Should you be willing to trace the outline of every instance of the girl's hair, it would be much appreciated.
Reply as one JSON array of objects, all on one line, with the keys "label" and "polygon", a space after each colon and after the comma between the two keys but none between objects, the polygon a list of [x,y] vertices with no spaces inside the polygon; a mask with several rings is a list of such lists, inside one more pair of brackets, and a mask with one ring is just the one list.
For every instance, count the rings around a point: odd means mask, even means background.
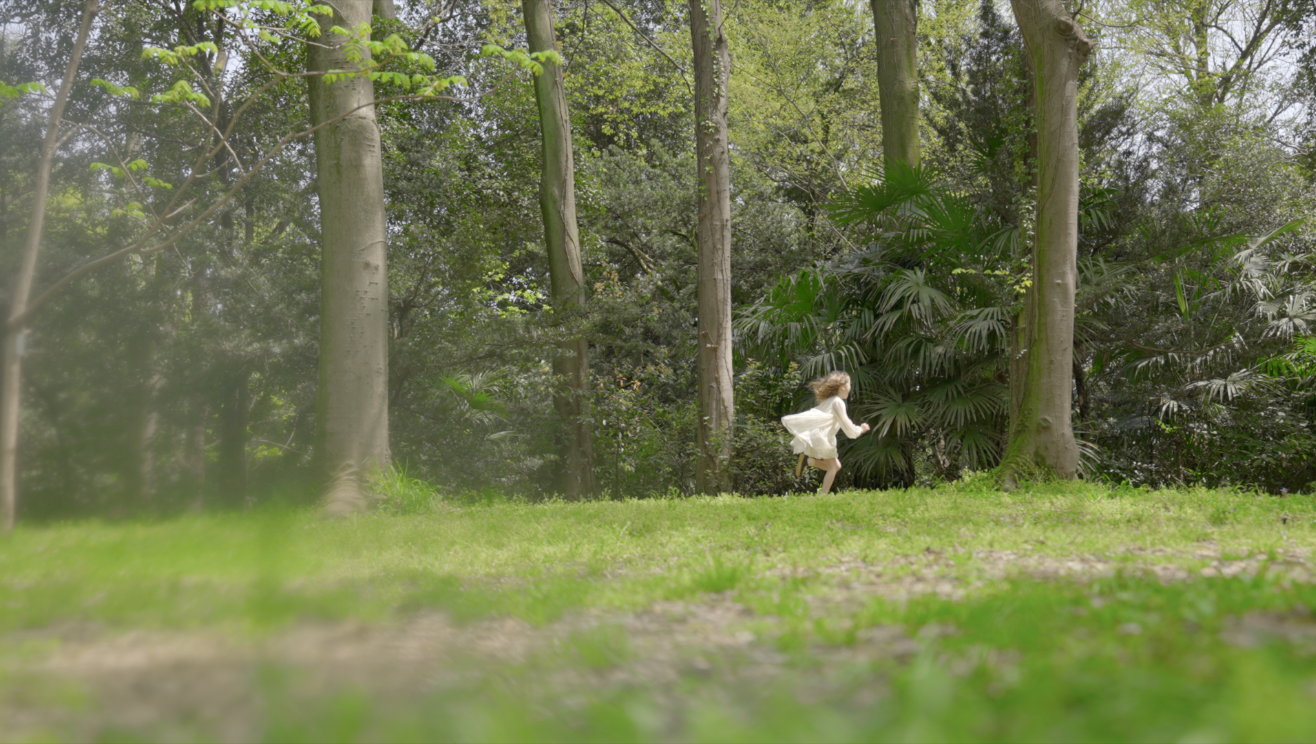
[{"label": "girl's hair", "polygon": [[850,380],[850,376],[842,371],[833,371],[809,383],[819,402],[838,394],[839,390]]}]

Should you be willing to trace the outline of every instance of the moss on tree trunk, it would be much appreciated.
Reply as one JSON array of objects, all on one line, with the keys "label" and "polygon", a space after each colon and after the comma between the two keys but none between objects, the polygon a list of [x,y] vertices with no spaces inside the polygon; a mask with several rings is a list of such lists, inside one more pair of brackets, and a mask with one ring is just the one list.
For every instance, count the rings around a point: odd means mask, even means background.
[{"label": "moss on tree trunk", "polygon": [[[553,307],[574,310],[584,305],[585,293],[575,201],[572,135],[565,94],[562,66],[545,60],[542,73],[534,81],[541,128],[543,162],[540,189],[540,203],[549,262]],[[588,344],[584,338],[576,338],[565,343],[561,353],[554,359],[553,368],[563,388],[555,395],[555,406],[567,435],[561,442],[557,489],[570,496],[579,496],[593,491],[591,430],[588,421]],[[530,52],[557,51],[551,8],[547,0],[522,0]]]},{"label": "moss on tree trunk", "polygon": [[884,159],[887,164],[900,161],[912,168],[919,165],[921,153],[918,124],[919,110],[919,95],[917,57],[917,31],[918,9],[916,0],[871,0],[875,28]]},{"label": "moss on tree trunk", "polygon": [[695,122],[698,176],[697,181],[697,301],[698,307],[697,368],[700,421],[698,439],[697,490],[710,494],[731,489],[727,464],[732,452],[734,420],[730,256],[731,243],[729,142],[728,133],[728,91],[731,55],[724,32],[721,0],[689,0],[695,83]]},{"label": "moss on tree trunk", "polygon": [[1077,74],[1092,45],[1059,0],[1011,0],[1024,40],[1033,75],[1038,139],[1036,226],[1032,244],[1032,277],[1015,330],[1011,368],[1011,423],[1003,470],[1008,483],[1021,469],[1036,468],[1062,478],[1074,478],[1078,469],[1078,452],[1072,429],[1073,340],[1079,196],[1079,156],[1077,114]]}]

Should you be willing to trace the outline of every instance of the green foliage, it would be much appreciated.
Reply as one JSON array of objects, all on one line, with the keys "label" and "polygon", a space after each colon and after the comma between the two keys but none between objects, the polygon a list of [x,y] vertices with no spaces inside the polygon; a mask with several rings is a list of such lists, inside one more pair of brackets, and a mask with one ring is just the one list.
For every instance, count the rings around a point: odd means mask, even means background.
[{"label": "green foliage", "polygon": [[[170,12],[139,3],[100,17],[70,101],[68,141],[57,155],[40,277],[53,276],[152,233],[159,215],[180,226],[210,207],[282,137],[307,129],[306,43],[345,43],[353,61],[320,81],[368,76],[379,98],[390,238],[390,421],[394,453],[412,478],[443,484],[449,502],[549,498],[559,435],[550,362],[561,340],[584,334],[590,341],[597,482],[603,496],[642,497],[691,491],[695,426],[695,159],[690,131],[690,45],[685,3],[561,6],[555,15],[560,50],[528,54],[517,3],[459,5],[435,21],[410,13],[351,28],[314,0],[200,0]],[[934,0],[921,6],[919,52],[924,168],[916,174],[868,174],[882,159],[871,14],[847,2],[744,2],[729,10],[725,25],[737,64],[730,85],[738,410],[732,470],[736,492],[763,496],[813,490],[817,471],[796,478],[779,417],[810,404],[802,382],[831,367],[858,371],[851,413],[874,424],[875,434],[845,445],[840,488],[927,484],[991,466],[1001,443],[1006,338],[1027,278],[1034,199],[1029,78],[1018,33],[1003,5],[981,0]],[[1302,112],[1274,116],[1273,106],[1310,92],[1307,26],[1291,17],[1278,56],[1221,86],[1208,107],[1180,69],[1147,78],[1168,38],[1133,7],[1091,9],[1114,26],[1083,25],[1102,41],[1079,75],[1081,180],[1075,417],[1087,445],[1099,446],[1091,476],[1138,484],[1243,482],[1296,493],[1315,479],[1311,359],[1311,147]],[[25,518],[240,507],[291,492],[312,499],[319,219],[310,139],[292,141],[220,209],[167,251],[95,270],[33,320],[22,433]],[[552,307],[538,202],[539,132],[532,88],[522,82],[549,63],[562,64],[572,123],[587,309],[573,314]],[[37,84],[0,86],[1,276],[15,275],[49,94]],[[0,59],[0,81],[55,80],[75,20],[63,3],[43,4],[9,32]],[[1208,28],[1213,71],[1236,55]],[[1228,10],[1239,29],[1249,29],[1251,0]],[[200,158],[230,125],[228,147]]]},{"label": "green foliage", "polygon": [[0,100],[12,100],[28,93],[46,93],[46,88],[40,83],[36,82],[24,83],[13,87],[0,81]]},{"label": "green foliage", "polygon": [[963,467],[980,470],[995,463],[1006,417],[1005,359],[1013,300],[1008,281],[1009,255],[995,251],[992,238],[1001,228],[959,194],[935,182],[928,170],[898,166],[870,185],[860,187],[834,205],[834,213],[842,223],[865,224],[872,237],[867,246],[814,271],[784,278],[765,300],[743,312],[737,324],[747,353],[783,360],[801,358],[803,371],[812,377],[837,368],[850,372],[855,382],[854,418],[870,421],[877,435],[857,440],[841,457],[865,475],[911,480],[915,472],[907,448],[938,443],[951,478]]},{"label": "green foliage", "polygon": [[433,512],[443,501],[442,495],[427,482],[411,475],[404,467],[394,466],[372,480],[371,485],[372,495],[380,501],[379,510],[386,514],[402,516],[429,513]]},{"label": "green foliage", "polygon": [[536,78],[543,73],[543,63],[549,63],[560,65],[566,64],[561,54],[554,50],[548,50],[531,53],[521,49],[505,49],[495,44],[484,44],[481,48],[480,54],[484,57],[499,57],[517,64],[521,69],[530,71]]}]

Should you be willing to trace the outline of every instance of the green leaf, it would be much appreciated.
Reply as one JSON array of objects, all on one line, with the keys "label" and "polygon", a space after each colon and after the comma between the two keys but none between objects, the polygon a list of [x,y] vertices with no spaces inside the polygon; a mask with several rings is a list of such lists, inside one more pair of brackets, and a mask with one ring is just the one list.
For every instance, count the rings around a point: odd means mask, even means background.
[{"label": "green leaf", "polygon": [[0,100],[10,100],[15,99],[26,93],[35,92],[46,93],[46,88],[41,83],[33,82],[25,83],[14,86],[10,86],[0,81]]},{"label": "green leaf", "polygon": [[1182,317],[1187,321],[1190,314],[1183,287],[1182,279],[1180,270],[1176,268],[1173,277],[1173,284],[1175,291],[1176,298]]},{"label": "green leaf", "polygon": [[209,107],[211,103],[209,98],[202,94],[193,90],[190,84],[186,81],[180,80],[166,93],[157,94],[151,98],[154,102],[171,103],[194,102],[204,107]]},{"label": "green leaf", "polygon": [[122,95],[135,99],[140,97],[140,92],[137,88],[130,86],[119,86],[99,78],[95,78],[90,81],[91,85],[105,88],[108,93],[115,96]]}]

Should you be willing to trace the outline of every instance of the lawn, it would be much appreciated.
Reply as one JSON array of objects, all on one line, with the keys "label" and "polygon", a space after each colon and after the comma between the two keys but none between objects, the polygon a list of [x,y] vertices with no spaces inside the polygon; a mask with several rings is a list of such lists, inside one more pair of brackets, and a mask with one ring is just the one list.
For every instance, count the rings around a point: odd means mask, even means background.
[{"label": "lawn", "polygon": [[23,526],[0,549],[0,741],[362,740],[579,741],[763,740],[1060,741],[1287,741],[1316,739],[1316,504],[1310,496],[1273,497],[1234,491],[1120,489],[1086,484],[1050,484],[1004,495],[980,479],[942,489],[746,499],[735,497],[539,504],[409,501],[406,515],[382,513],[328,522],[307,511],[267,511],[146,521]]}]

